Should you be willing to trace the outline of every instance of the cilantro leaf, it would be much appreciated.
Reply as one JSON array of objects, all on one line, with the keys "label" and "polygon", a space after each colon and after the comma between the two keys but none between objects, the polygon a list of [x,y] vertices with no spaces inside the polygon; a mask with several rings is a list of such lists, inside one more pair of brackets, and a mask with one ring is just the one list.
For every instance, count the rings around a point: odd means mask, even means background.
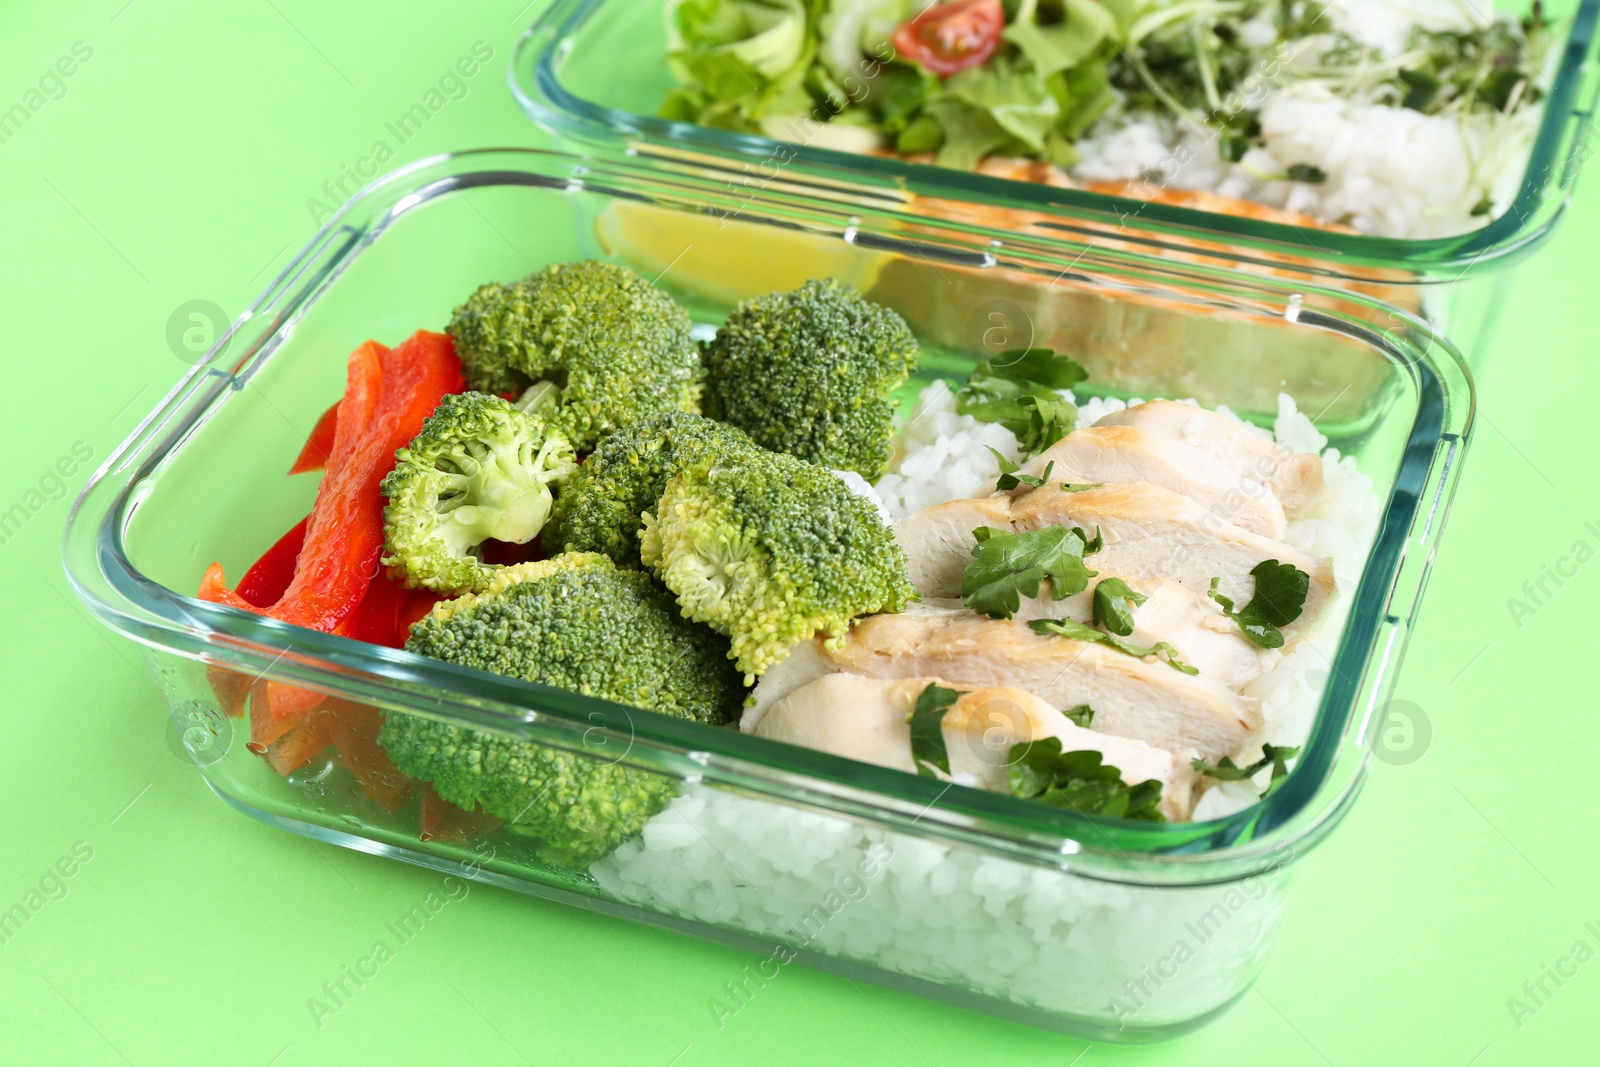
[{"label": "cilantro leaf", "polygon": [[1197,758],[1192,760],[1191,765],[1196,772],[1219,781],[1239,781],[1251,779],[1264,768],[1271,766],[1272,772],[1268,786],[1260,795],[1265,799],[1277,790],[1289,773],[1287,761],[1299,754],[1299,748],[1292,746],[1277,746],[1265,744],[1261,758],[1247,767],[1238,767],[1230,757],[1223,757],[1214,767]]},{"label": "cilantro leaf", "polygon": [[1169,642],[1161,641],[1152,646],[1139,646],[1125,640],[1121,637],[1069,619],[1045,619],[1029,620],[1028,626],[1042,636],[1057,636],[1075,640],[1103,643],[1124,653],[1141,659],[1154,655],[1174,669],[1189,675],[1198,675],[1198,669],[1181,661],[1176,650]]},{"label": "cilantro leaf", "polygon": [[1274,559],[1261,562],[1250,572],[1256,580],[1252,601],[1236,612],[1233,600],[1217,591],[1219,579],[1212,579],[1208,595],[1220,605],[1224,613],[1238,624],[1246,637],[1258,646],[1269,649],[1281,647],[1285,641],[1279,629],[1300,617],[1309,588],[1309,575],[1290,564],[1281,563]]},{"label": "cilantro leaf", "polygon": [[950,774],[948,754],[942,730],[943,717],[959,698],[959,692],[930,683],[919,695],[911,713],[906,717],[910,727],[912,758],[920,776],[935,777],[933,767]]},{"label": "cilantro leaf", "polygon": [[1121,578],[1104,578],[1096,584],[1092,599],[1093,622],[1114,634],[1126,637],[1132,633],[1134,623],[1132,611],[1127,605],[1140,606],[1148,598],[1129,587]]},{"label": "cilantro leaf", "polygon": [[1063,491],[1070,493],[1076,493],[1103,486],[1106,483],[1076,483],[1064,482],[1059,484]]},{"label": "cilantro leaf", "polygon": [[1317,166],[1301,163],[1289,165],[1285,175],[1288,180],[1317,184],[1327,181],[1327,173]]},{"label": "cilantro leaf", "polygon": [[1083,704],[1068,710],[1062,711],[1063,715],[1078,726],[1084,728],[1090,728],[1095,713],[1089,704]]},{"label": "cilantro leaf", "polygon": [[1013,796],[1037,801],[1086,814],[1155,822],[1165,821],[1158,807],[1162,792],[1160,781],[1150,780],[1131,786],[1123,783],[1120,769],[1103,763],[1102,753],[1092,750],[1062,752],[1059,738],[1049,737],[1012,747],[1008,756],[1008,782]]},{"label": "cilantro leaf", "polygon": [[975,558],[966,568],[961,589],[962,599],[971,610],[995,618],[1012,618],[1020,607],[1021,597],[1037,597],[1041,583],[1049,579],[1053,599],[1060,600],[1082,591],[1097,572],[1086,567],[1083,557],[1096,549],[1079,528],[1051,527],[1025,532],[1002,532],[984,526],[973,530],[976,541],[972,553]]},{"label": "cilantro leaf", "polygon": [[956,395],[957,412],[1003,426],[1017,436],[1025,456],[1035,455],[1071,432],[1076,426],[1077,408],[1059,395],[1059,390],[1069,389],[1085,380],[1087,373],[1076,361],[1045,348],[1011,350],[979,364],[971,373],[966,384]]},{"label": "cilantro leaf", "polygon": [[1014,489],[1020,484],[1035,488],[1042,486],[1049,478],[1054,466],[1053,460],[1048,463],[1042,475],[1036,476],[1020,474],[1021,467],[1004,456],[997,450],[985,445],[998,462],[1001,473],[996,483],[997,489],[1004,492]]}]

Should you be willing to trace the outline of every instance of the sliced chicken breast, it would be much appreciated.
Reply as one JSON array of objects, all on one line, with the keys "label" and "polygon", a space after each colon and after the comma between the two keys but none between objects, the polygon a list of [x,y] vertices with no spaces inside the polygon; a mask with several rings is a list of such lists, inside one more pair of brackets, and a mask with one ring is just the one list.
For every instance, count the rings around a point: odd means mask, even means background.
[{"label": "sliced chicken breast", "polygon": [[1024,464],[1020,473],[1040,478],[1048,468],[1051,482],[1092,483],[1148,482],[1182,494],[1216,515],[1244,529],[1270,538],[1281,539],[1288,528],[1284,509],[1268,484],[1259,479],[1247,480],[1219,458],[1172,435],[1149,433],[1138,427],[1105,425],[1076,430]]},{"label": "sliced chicken breast", "polygon": [[1255,582],[1249,571],[1268,559],[1290,564],[1309,575],[1309,587],[1302,614],[1283,630],[1287,638],[1304,635],[1322,613],[1335,588],[1331,560],[1314,558],[1281,542],[1259,536],[1217,518],[1186,497],[1147,483],[1129,483],[1070,493],[1050,484],[1015,500],[1012,510],[1012,526],[1019,531],[1066,525],[1100,530],[1105,542],[1102,550],[1089,558],[1090,566],[1105,566],[1109,572],[1171,580],[1201,594],[1206,593],[1213,578],[1219,578],[1219,590],[1241,606],[1254,596]]},{"label": "sliced chicken breast", "polygon": [[982,526],[1007,531],[1012,529],[1013,496],[1003,495],[956,499],[921,510],[903,518],[895,526],[895,540],[906,553],[910,582],[925,597],[959,597],[963,576],[973,557],[974,530]]},{"label": "sliced chicken breast", "polygon": [[1318,456],[1294,452],[1251,427],[1211,410],[1166,399],[1142,403],[1100,418],[1096,427],[1128,427],[1175,439],[1211,455],[1247,482],[1267,484],[1290,517],[1299,516],[1323,487],[1322,461]]},{"label": "sliced chicken breast", "polygon": [[[1156,779],[1162,785],[1161,812],[1171,821],[1186,819],[1191,813],[1195,776],[1187,760],[1141,742],[1077,726],[1054,707],[1030,693],[1007,685],[966,690],[944,715],[942,726],[952,778],[992,791],[1008,792],[1008,758],[1013,746],[1051,737],[1060,739],[1062,751],[1099,751],[1105,764],[1116,767],[1127,785]],[[773,704],[765,714],[744,729],[757,735],[914,773],[908,718],[919,696],[929,684],[948,684],[937,678],[885,679],[835,672],[806,683]]]},{"label": "sliced chicken breast", "polygon": [[[1222,613],[1221,607],[1209,597],[1171,581],[1113,574],[1103,567],[1083,592],[1057,602],[1048,596],[1023,598],[1015,618],[1022,621],[1067,618],[1087,625],[1093,622],[1092,596],[1096,583],[1115,576],[1147,598],[1141,605],[1129,605],[1134,624],[1128,642],[1147,647],[1164,640],[1176,648],[1182,661],[1197,668],[1202,676],[1237,691],[1279,664],[1283,651],[1263,649],[1244,637],[1238,625]],[[969,611],[959,599],[930,598],[909,608],[918,613],[944,612],[964,615]]]},{"label": "sliced chicken breast", "polygon": [[[1257,703],[1201,676],[1190,676],[1154,659],[1139,659],[1100,643],[1037,635],[1023,623],[967,614],[874,615],[860,622],[834,653],[820,653],[838,671],[880,678],[942,677],[955,685],[978,687],[1010,685],[1030,692],[1057,708],[1073,708],[1087,703],[1094,709],[1096,730],[1137,740],[1184,755],[1195,754],[1211,760],[1234,753],[1261,722]],[[743,728],[752,729],[777,701],[811,679],[800,669],[774,679],[769,671],[743,719]]]},{"label": "sliced chicken breast", "polygon": [[1334,589],[1331,563],[1228,523],[1181,494],[1146,483],[1111,484],[1071,493],[1052,483],[1021,495],[953,500],[913,514],[896,525],[896,539],[908,556],[908,573],[915,587],[926,597],[958,597],[965,569],[972,559],[973,529],[982,526],[1023,531],[1058,526],[1098,529],[1105,542],[1101,551],[1086,558],[1090,567],[1113,574],[1169,580],[1204,595],[1213,577],[1220,579],[1219,590],[1241,605],[1255,594],[1251,569],[1268,558],[1291,564],[1310,575],[1310,587],[1302,616],[1284,630],[1286,638],[1304,634],[1322,611]]}]

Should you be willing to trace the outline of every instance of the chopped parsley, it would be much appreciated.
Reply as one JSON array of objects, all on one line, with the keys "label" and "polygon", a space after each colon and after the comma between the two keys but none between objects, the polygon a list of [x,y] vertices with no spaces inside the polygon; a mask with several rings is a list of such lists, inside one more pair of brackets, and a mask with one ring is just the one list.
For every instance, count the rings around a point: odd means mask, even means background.
[{"label": "chopped parsley", "polygon": [[1025,456],[1036,455],[1075,429],[1077,409],[1060,395],[1060,390],[1070,389],[1087,378],[1087,371],[1075,361],[1043,347],[1008,351],[979,364],[969,376],[967,383],[956,395],[957,412],[1000,425],[1016,434]]},{"label": "chopped parsley", "polygon": [[1098,532],[1092,542],[1081,528],[1052,527],[1026,532],[1003,532],[981,526],[973,531],[976,543],[972,551],[974,560],[967,565],[960,591],[965,605],[975,612],[995,618],[1012,618],[1020,607],[1021,597],[1036,597],[1042,582],[1049,580],[1053,599],[1060,600],[1082,591],[1097,572],[1085,566],[1083,557],[1099,549],[1104,544]]},{"label": "chopped parsley", "polygon": [[1289,773],[1287,761],[1298,755],[1299,747],[1279,746],[1263,745],[1263,754],[1261,758],[1247,767],[1239,767],[1228,757],[1223,757],[1216,766],[1210,765],[1199,759],[1190,761],[1195,772],[1220,781],[1239,781],[1248,780],[1270,765],[1272,772],[1268,786],[1260,795],[1265,798],[1277,790]]},{"label": "chopped parsley", "polygon": [[1035,488],[1042,486],[1049,478],[1054,466],[1053,460],[1048,463],[1041,476],[1033,476],[1020,474],[1021,467],[1008,459],[997,450],[989,446],[988,450],[995,456],[1001,472],[996,484],[999,490],[1008,491],[1023,485]]},{"label": "chopped parsley", "polygon": [[1148,598],[1129,587],[1121,578],[1104,578],[1096,584],[1092,599],[1092,622],[1114,634],[1126,637],[1132,633],[1134,621],[1130,604],[1135,607],[1143,604]]},{"label": "chopped parsley", "polygon": [[1012,747],[1008,756],[1008,779],[1012,795],[1085,814],[1155,822],[1166,821],[1158,808],[1162,790],[1160,781],[1150,780],[1130,786],[1124,783],[1119,768],[1104,764],[1101,752],[1091,750],[1062,752],[1059,738],[1048,737]]},{"label": "chopped parsley", "polygon": [[1078,483],[1065,482],[1059,483],[1062,490],[1068,493],[1074,493],[1081,492],[1103,486],[1106,483]]},{"label": "chopped parsley", "polygon": [[935,777],[934,768],[950,774],[947,748],[942,730],[942,722],[946,714],[959,698],[959,692],[930,683],[919,695],[911,713],[906,717],[909,724],[912,758],[918,774],[927,777]]},{"label": "chopped parsley", "polygon": [[1064,619],[1037,619],[1029,621],[1029,627],[1043,636],[1056,636],[1076,640],[1101,643],[1140,659],[1150,656],[1156,656],[1172,668],[1189,675],[1198,675],[1198,669],[1185,663],[1178,656],[1177,651],[1169,642],[1161,641],[1149,647],[1136,645],[1118,636],[1072,620]]},{"label": "chopped parsley", "polygon": [[1326,172],[1317,166],[1301,163],[1297,163],[1289,166],[1286,171],[1287,180],[1318,184],[1325,182],[1328,176]]},{"label": "chopped parsley", "polygon": [[1087,704],[1083,704],[1062,712],[1063,715],[1078,726],[1084,728],[1090,728],[1095,714],[1091,706]]},{"label": "chopped parsley", "polygon": [[1281,563],[1275,559],[1263,561],[1250,571],[1256,581],[1253,599],[1240,610],[1234,611],[1234,600],[1216,591],[1220,579],[1214,577],[1207,594],[1219,604],[1226,615],[1237,623],[1246,637],[1262,648],[1272,649],[1281,647],[1285,641],[1279,628],[1293,622],[1301,615],[1309,587],[1309,575],[1290,564]]}]

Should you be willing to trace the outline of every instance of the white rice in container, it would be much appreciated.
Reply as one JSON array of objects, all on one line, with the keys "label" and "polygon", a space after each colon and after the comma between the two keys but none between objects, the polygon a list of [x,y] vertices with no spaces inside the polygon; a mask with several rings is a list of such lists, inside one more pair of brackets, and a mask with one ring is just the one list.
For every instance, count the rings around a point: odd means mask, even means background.
[{"label": "white rice in container", "polygon": [[[590,868],[601,888],[621,900],[818,953],[861,960],[887,970],[1050,1012],[1066,1012],[1116,1025],[1157,1025],[1210,1011],[1243,992],[1264,958],[1281,911],[1288,874],[1276,867],[1238,883],[1192,888],[1110,884],[1020,862],[691,782],[666,810],[646,824],[641,836]],[[1380,516],[1371,480],[1338,454],[1285,394],[1271,436],[1287,448],[1321,454],[1327,488],[1305,515],[1290,524],[1287,543],[1332,560],[1341,595],[1315,633],[1245,691],[1262,702],[1264,742],[1299,746],[1309,733],[1348,605]],[[1016,460],[1018,441],[1005,429],[957,413],[950,387],[939,381],[926,388],[898,434],[892,469],[877,482],[875,495],[894,519],[943,501],[973,494],[999,473],[989,446]],[[1264,771],[1257,782],[1221,783],[1201,797],[1195,819],[1219,817],[1253,804],[1267,779]],[[751,980],[709,1002],[720,1026],[794,957],[783,950],[766,959]],[[1117,400],[1087,399],[1078,406],[1081,426],[1128,405]]]},{"label": "white rice in container", "polygon": [[[1522,106],[1509,115],[1479,111],[1429,115],[1393,104],[1333,93],[1317,82],[1299,81],[1279,74],[1244,95],[1244,106],[1258,110],[1262,141],[1234,164],[1220,157],[1218,131],[1196,123],[1181,123],[1171,114],[1149,115],[1114,108],[1075,145],[1083,157],[1070,173],[1084,181],[1150,181],[1179,188],[1199,189],[1302,213],[1379,236],[1422,240],[1471,232],[1508,208],[1517,193],[1540,118],[1540,108]],[[1325,16],[1329,29],[1344,33],[1390,57],[1403,53],[1412,26],[1434,31],[1476,31],[1488,24],[1488,8],[1451,0],[1331,0]],[[1287,65],[1326,46],[1333,38],[1326,34],[1293,42]],[[1315,168],[1327,176],[1320,182],[1286,180],[1282,176],[1295,164]]]}]

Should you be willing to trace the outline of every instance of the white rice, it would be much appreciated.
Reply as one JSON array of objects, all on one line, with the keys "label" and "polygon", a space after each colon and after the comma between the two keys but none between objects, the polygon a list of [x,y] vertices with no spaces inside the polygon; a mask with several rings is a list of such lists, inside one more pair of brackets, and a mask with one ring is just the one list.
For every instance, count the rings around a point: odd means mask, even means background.
[{"label": "white rice", "polygon": [[[1069,859],[1061,869],[1035,867],[973,849],[860,824],[849,819],[689,781],[667,809],[647,823],[640,837],[590,868],[599,886],[618,899],[816,953],[861,960],[890,972],[925,979],[1024,1006],[1120,1024],[1157,1025],[1208,1012],[1242,992],[1260,965],[1280,915],[1286,876],[1278,868],[1235,884],[1190,888],[1111,884],[1072,875]],[[878,496],[895,517],[976,491],[999,470],[986,445],[1016,460],[1018,441],[1005,429],[957,414],[947,385],[928,386],[897,438],[896,460],[877,485]],[[1371,481],[1337,453],[1284,395],[1271,436],[1296,452],[1321,452],[1328,489],[1305,516],[1290,525],[1288,543],[1333,558],[1336,580],[1345,593],[1358,576],[1379,515]],[[1349,600],[1340,596],[1318,632],[1245,690],[1262,703],[1265,742],[1297,746],[1309,732]],[[707,1003],[719,1026],[747,1005],[793,956],[786,947],[746,972]],[[1254,803],[1265,780],[1215,786],[1201,799],[1195,818],[1219,817]],[[1079,407],[1079,426],[1127,406],[1119,400],[1089,399]]]},{"label": "white rice", "polygon": [[[1523,106],[1510,115],[1484,113],[1427,115],[1397,105],[1335,95],[1320,84],[1264,67],[1260,82],[1242,96],[1238,107],[1258,110],[1263,144],[1251,148],[1236,164],[1221,159],[1217,131],[1171,117],[1113,109],[1076,146],[1082,157],[1071,175],[1085,181],[1147,181],[1254,201],[1383,236],[1419,239],[1458,235],[1480,227],[1509,206],[1519,186],[1539,120],[1539,108]],[[1326,14],[1328,25],[1392,56],[1402,52],[1413,25],[1432,30],[1470,31],[1483,27],[1486,8],[1453,0],[1332,0]],[[1332,41],[1331,33],[1297,41],[1282,66],[1307,62]],[[1327,176],[1323,182],[1291,181],[1280,177],[1296,164],[1318,168]],[[1487,197],[1492,210],[1473,214]]]}]

